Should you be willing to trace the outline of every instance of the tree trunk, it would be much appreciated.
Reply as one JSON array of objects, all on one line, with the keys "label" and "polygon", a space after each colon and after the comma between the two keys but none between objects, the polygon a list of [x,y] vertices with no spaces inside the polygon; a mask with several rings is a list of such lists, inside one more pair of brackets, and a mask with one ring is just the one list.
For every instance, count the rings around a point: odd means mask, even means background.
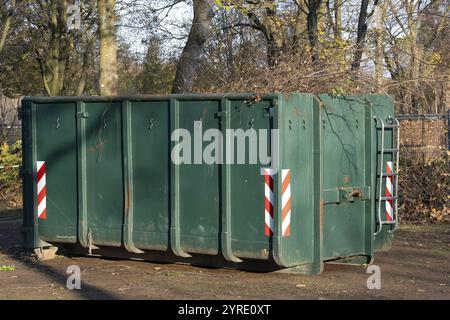
[{"label": "tree trunk", "polygon": [[341,40],[342,36],[342,4],[343,0],[334,0],[334,15],[335,19],[334,24],[335,28],[334,29],[334,35],[336,40]]},{"label": "tree trunk", "polygon": [[87,46],[83,55],[83,60],[81,69],[79,82],[77,88],[76,95],[79,96],[83,95],[85,89],[87,77],[88,67],[89,66],[90,46]]},{"label": "tree trunk", "polygon": [[98,20],[100,47],[100,77],[99,81],[100,93],[103,96],[114,96],[118,94],[118,84],[117,61],[117,43],[115,33],[115,0],[97,0]]},{"label": "tree trunk", "polygon": [[319,6],[318,11],[318,31],[321,32],[325,32],[327,20],[327,2],[326,0],[322,0]]},{"label": "tree trunk", "polygon": [[45,90],[49,96],[58,96],[63,94],[64,88],[64,80],[67,62],[68,58],[69,42],[67,31],[67,0],[52,0],[50,4],[50,20],[48,26],[50,30],[51,34],[49,51],[45,57],[38,53],[38,60]]},{"label": "tree trunk", "polygon": [[80,72],[78,85],[75,92],[76,95],[79,96],[83,95],[85,91],[88,74],[89,69],[92,58],[93,52],[93,48],[96,42],[96,38],[94,34],[86,34],[83,38],[82,42],[84,43],[82,45],[84,48],[82,63]]},{"label": "tree trunk", "polygon": [[273,66],[277,65],[282,55],[285,48],[285,41],[283,32],[283,28],[281,26],[281,22],[276,12],[276,2],[273,0],[269,0],[271,1],[267,1],[266,8],[266,27],[268,35],[268,62],[269,66]]},{"label": "tree trunk", "polygon": [[383,27],[385,15],[385,3],[381,3],[376,10],[377,10],[375,25],[376,25],[375,30],[375,82],[377,86],[377,91],[380,92],[381,90],[383,75],[383,33],[384,27]]},{"label": "tree trunk", "polygon": [[7,36],[10,30],[14,12],[16,4],[16,0],[12,0],[10,9],[7,13],[7,14],[0,36],[0,54],[4,48],[6,41]]},{"label": "tree trunk", "polygon": [[[411,107],[417,111],[417,113],[427,113],[429,110],[423,110],[423,106],[419,106],[419,75],[421,55],[421,46],[423,45],[418,43],[417,30],[417,26],[418,22],[414,18],[414,0],[409,0],[406,6],[407,18],[409,29],[410,59],[410,80],[412,80],[410,90],[410,99]],[[419,11],[419,8],[416,9]]]},{"label": "tree trunk", "polygon": [[307,19],[307,24],[308,38],[311,50],[312,56],[312,61],[314,62],[318,60],[318,55],[316,46],[318,41],[318,11],[321,5],[322,0],[308,0],[307,3],[308,10]]},{"label": "tree trunk", "polygon": [[274,0],[270,0],[265,3],[265,14],[261,20],[256,13],[250,10],[247,13],[248,18],[253,22],[253,27],[263,33],[264,36],[267,42],[267,62],[270,67],[274,66],[278,63],[280,58],[286,47],[285,42],[284,32],[281,19],[277,16],[276,11],[276,3]]},{"label": "tree trunk", "polygon": [[294,55],[299,53],[301,50],[302,39],[306,33],[307,28],[306,23],[306,15],[305,11],[304,2],[300,0],[299,1],[295,1],[297,7],[297,11],[295,20],[293,40],[292,44],[293,48],[292,52],[293,50]]},{"label": "tree trunk", "polygon": [[194,81],[198,71],[202,52],[209,33],[211,21],[213,17],[213,6],[210,0],[193,0],[193,6],[194,16],[190,32],[187,41],[177,65],[177,69],[172,89],[172,93],[185,93],[192,92]]},{"label": "tree trunk", "polygon": [[367,30],[367,21],[368,11],[367,13],[368,8],[369,0],[362,0],[360,10],[358,22],[357,32],[356,49],[353,61],[351,67],[352,70],[355,70],[359,69],[361,62],[366,38]]}]

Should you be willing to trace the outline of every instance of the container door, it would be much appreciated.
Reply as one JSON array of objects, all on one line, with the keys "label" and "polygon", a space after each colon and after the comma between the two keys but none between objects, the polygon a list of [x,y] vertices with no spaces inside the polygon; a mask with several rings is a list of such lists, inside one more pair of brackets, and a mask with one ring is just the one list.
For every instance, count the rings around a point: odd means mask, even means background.
[{"label": "container door", "polygon": [[45,241],[50,241],[68,243],[76,243],[77,227],[77,155],[76,124],[76,103],[50,103],[48,104],[35,104],[33,109],[35,110],[35,165],[35,191],[36,201],[34,213],[38,218],[38,227],[40,238]]},{"label": "container door", "polygon": [[220,175],[219,164],[208,164],[203,161],[203,151],[208,142],[203,140],[203,134],[210,129],[220,130],[220,119],[216,116],[220,110],[220,100],[196,100],[178,100],[173,102],[173,112],[174,129],[186,130],[191,138],[190,150],[184,150],[191,155],[184,154],[186,161],[179,165],[178,170],[172,163],[173,171],[173,198],[172,209],[174,216],[172,227],[180,232],[181,249],[185,252],[192,253],[199,253],[215,255],[219,252],[220,212]]},{"label": "container door", "polygon": [[[272,109],[272,100],[264,100],[253,103],[243,100],[230,100],[229,105],[229,124],[234,136],[226,137],[234,140],[234,151],[233,163],[230,167],[229,182],[230,194],[228,199],[231,213],[231,245],[233,254],[239,258],[268,259],[271,246],[271,237],[266,234],[265,201],[265,176],[260,174],[261,168],[270,167],[270,163],[265,163],[264,156],[270,156],[270,131],[273,126]],[[243,153],[239,148],[238,139],[245,139],[245,146]],[[261,135],[265,136],[266,146],[262,145]],[[238,160],[245,160],[241,165]],[[264,154],[261,158],[260,151]]]},{"label": "container door", "polygon": [[371,174],[373,161],[371,135],[373,123],[369,106],[367,102],[361,98],[335,98],[324,94],[321,98],[324,104],[322,113],[324,148],[323,165],[324,231],[324,260],[359,255],[372,256],[372,225],[373,209],[371,203],[371,195],[373,178]]},{"label": "container door", "polygon": [[87,234],[80,236],[89,238],[83,240],[96,245],[115,246],[121,246],[122,240],[123,206],[124,201],[123,192],[122,147],[121,102],[90,102],[85,105],[88,117],[84,119],[86,127],[85,132],[86,176],[81,179],[80,183],[85,183],[86,191],[86,205],[87,223],[86,228]]},{"label": "container door", "polygon": [[169,119],[170,109],[168,99],[159,101],[130,101],[129,106],[130,111],[126,117],[129,136],[123,139],[129,139],[128,162],[129,182],[125,181],[128,186],[127,194],[131,196],[128,214],[132,213],[133,217],[132,232],[134,245],[139,249],[160,250],[167,250],[169,241],[168,237],[169,223],[169,197],[170,157],[169,148],[170,144]]}]

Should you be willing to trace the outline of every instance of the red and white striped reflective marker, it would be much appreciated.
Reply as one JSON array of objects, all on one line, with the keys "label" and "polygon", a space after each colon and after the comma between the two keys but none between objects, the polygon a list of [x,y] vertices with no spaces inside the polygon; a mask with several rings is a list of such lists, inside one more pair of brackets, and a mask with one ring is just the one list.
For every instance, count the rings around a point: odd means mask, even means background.
[{"label": "red and white striped reflective marker", "polygon": [[[281,218],[282,222],[282,236],[290,236],[291,214],[291,173],[289,169],[283,169],[282,172],[281,204],[282,210]],[[273,179],[273,171],[269,169],[265,169],[265,235],[269,236],[273,235],[273,218],[274,208]]]},{"label": "red and white striped reflective marker", "polygon": [[282,192],[281,190],[282,196],[282,236],[290,236],[291,212],[291,173],[289,169],[283,169],[282,172]]},{"label": "red and white striped reflective marker", "polygon": [[[386,179],[386,184],[385,197],[392,197],[393,193],[393,177],[391,176],[387,176]],[[392,221],[393,219],[393,200],[387,200],[385,201],[386,205],[386,220],[388,221]],[[393,172],[392,167],[393,169],[393,163],[392,161],[388,161],[387,163],[386,161],[386,173],[388,174],[392,174]]]},{"label": "red and white striped reflective marker", "polygon": [[37,194],[38,218],[41,219],[46,219],[46,172],[45,161],[37,161]]},{"label": "red and white striped reflective marker", "polygon": [[270,237],[273,233],[273,207],[274,203],[273,188],[273,179],[272,170],[270,169],[265,169],[265,173],[264,177],[265,181],[265,235]]}]

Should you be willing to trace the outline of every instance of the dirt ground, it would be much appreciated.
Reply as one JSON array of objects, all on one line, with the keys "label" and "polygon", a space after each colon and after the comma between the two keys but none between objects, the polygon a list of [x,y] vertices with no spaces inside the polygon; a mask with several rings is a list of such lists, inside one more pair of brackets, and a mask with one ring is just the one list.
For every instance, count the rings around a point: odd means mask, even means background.
[{"label": "dirt ground", "polygon": [[[151,263],[147,262],[79,257],[58,257],[52,261],[38,262],[23,251],[21,229],[21,211],[17,210],[0,211],[0,299],[450,299],[450,225],[417,226],[403,225],[397,233],[393,249],[386,253],[379,253],[375,259],[375,264],[379,266],[381,271],[381,290],[368,290],[366,283],[369,275],[363,267],[327,264],[323,274],[314,276],[273,273],[255,273],[225,269],[209,269],[183,265]],[[78,265],[81,269],[81,290],[70,290],[66,288],[67,268],[71,265]]]}]

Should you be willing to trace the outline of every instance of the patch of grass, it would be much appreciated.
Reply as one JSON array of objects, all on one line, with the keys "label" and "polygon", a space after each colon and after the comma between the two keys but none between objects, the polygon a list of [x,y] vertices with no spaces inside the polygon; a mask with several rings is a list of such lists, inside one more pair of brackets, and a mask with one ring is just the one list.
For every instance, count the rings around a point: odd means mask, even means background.
[{"label": "patch of grass", "polygon": [[165,272],[164,275],[169,277],[170,276],[182,276],[183,274],[182,272],[176,271],[167,271],[169,272]]},{"label": "patch of grass", "polygon": [[3,271],[8,272],[13,271],[15,270],[15,266],[13,265],[0,265],[0,271]]},{"label": "patch of grass", "polygon": [[432,224],[428,225],[410,224],[401,224],[399,225],[399,229],[403,231],[410,232],[418,233],[423,232],[436,232],[445,233],[449,231],[450,229],[450,224],[446,224],[444,223],[442,224]]}]

